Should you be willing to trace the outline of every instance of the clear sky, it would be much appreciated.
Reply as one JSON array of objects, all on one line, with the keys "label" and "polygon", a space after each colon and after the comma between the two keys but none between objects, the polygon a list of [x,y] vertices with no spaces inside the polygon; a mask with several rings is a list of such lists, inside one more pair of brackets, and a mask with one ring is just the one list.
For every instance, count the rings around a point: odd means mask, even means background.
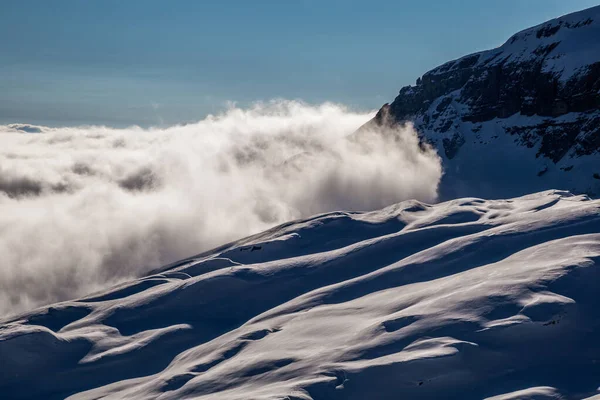
[{"label": "clear sky", "polygon": [[372,109],[392,100],[402,86],[411,84],[427,70],[453,58],[500,45],[513,33],[557,16],[596,5],[598,1],[578,0],[463,0],[426,1],[378,0],[163,0],[0,0],[0,123],[22,122],[49,125],[100,124],[115,126],[132,125],[165,125],[202,119],[206,114],[220,111],[231,101],[243,106],[255,101],[275,98],[300,99],[313,103],[328,101],[340,102],[359,109]]}]

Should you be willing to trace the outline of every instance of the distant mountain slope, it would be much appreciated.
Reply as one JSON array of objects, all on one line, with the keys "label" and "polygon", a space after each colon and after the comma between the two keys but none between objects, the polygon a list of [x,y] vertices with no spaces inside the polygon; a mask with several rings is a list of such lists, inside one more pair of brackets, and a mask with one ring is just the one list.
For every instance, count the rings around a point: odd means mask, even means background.
[{"label": "distant mountain slope", "polygon": [[431,205],[409,200],[372,213],[331,213],[293,222],[173,265],[153,275],[74,301],[63,302],[0,323],[0,397],[8,399],[129,399],[481,399],[578,399],[594,396],[600,383],[600,262],[600,202],[558,191],[550,191],[513,199],[491,201],[469,198]]},{"label": "distant mountain slope", "polygon": [[393,103],[385,105],[367,126],[412,121],[424,138],[435,146],[443,158],[446,174],[441,186],[442,198],[470,195],[487,197],[516,195],[557,187],[594,195],[600,194],[600,6],[552,20],[516,34],[499,48],[469,55],[442,65],[428,72],[418,79],[415,86],[403,87]]}]

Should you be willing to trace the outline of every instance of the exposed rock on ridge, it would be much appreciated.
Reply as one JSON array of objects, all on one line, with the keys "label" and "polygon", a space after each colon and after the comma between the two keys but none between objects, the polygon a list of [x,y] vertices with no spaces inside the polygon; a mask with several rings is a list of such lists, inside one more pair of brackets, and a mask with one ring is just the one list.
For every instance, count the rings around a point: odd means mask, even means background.
[{"label": "exposed rock on ridge", "polygon": [[[592,175],[600,171],[600,7],[595,7],[556,19],[518,33],[499,48],[469,55],[446,63],[426,73],[412,86],[403,87],[394,102],[385,105],[367,126],[411,121],[424,138],[435,146],[444,160],[447,175],[443,187],[443,196],[468,195],[499,196],[521,194],[533,188],[561,187],[594,195],[600,193],[600,187]],[[508,175],[494,183],[494,191],[469,169],[486,170],[496,163],[498,168],[507,163],[523,164],[517,158],[527,158],[519,177],[528,181],[527,190],[521,190],[521,185],[514,185],[514,175]],[[544,179],[538,179],[538,172],[546,168],[549,172]],[[516,151],[514,146],[530,150]]]}]

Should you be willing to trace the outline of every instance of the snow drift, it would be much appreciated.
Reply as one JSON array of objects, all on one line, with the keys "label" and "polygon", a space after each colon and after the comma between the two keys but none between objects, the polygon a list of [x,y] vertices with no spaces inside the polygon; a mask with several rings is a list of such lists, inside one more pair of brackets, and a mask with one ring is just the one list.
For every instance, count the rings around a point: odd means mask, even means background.
[{"label": "snow drift", "polygon": [[288,100],[257,105],[246,110],[233,107],[222,115],[211,116],[197,123],[165,129],[114,129],[99,127],[52,128],[19,124],[0,127],[0,255],[0,316],[52,302],[72,298],[123,280],[139,276],[154,268],[226,242],[252,234],[292,219],[340,209],[371,210],[405,199],[434,200],[441,173],[439,158],[433,152],[419,149],[417,136],[410,127],[353,139],[346,138],[371,117],[373,113],[356,113],[334,104],[313,106]]},{"label": "snow drift", "polygon": [[0,393],[10,399],[149,399],[399,399],[579,399],[596,396],[600,380],[600,296],[600,201],[559,191],[550,191],[508,200],[461,199],[435,205],[411,200],[368,213],[334,212],[292,222],[168,266],[151,275],[88,296],[32,311],[0,323]]}]

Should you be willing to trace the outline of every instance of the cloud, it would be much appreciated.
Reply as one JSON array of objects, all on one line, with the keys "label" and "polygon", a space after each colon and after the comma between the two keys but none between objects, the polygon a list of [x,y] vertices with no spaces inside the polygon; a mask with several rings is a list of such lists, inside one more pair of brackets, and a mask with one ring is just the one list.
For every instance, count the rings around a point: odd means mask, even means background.
[{"label": "cloud", "polygon": [[419,149],[418,138],[410,126],[384,132],[364,132],[359,136],[348,136],[374,114],[352,112],[342,106],[328,103],[316,106],[290,101],[274,101],[243,109],[233,106],[223,114],[209,117],[196,123],[161,129],[89,127],[50,128],[25,125],[0,126],[3,144],[0,156],[0,314],[12,314],[39,305],[80,296],[123,280],[141,275],[157,267],[265,229],[288,220],[334,210],[371,210],[410,198],[434,202],[442,171],[439,159],[431,149]]},{"label": "cloud", "polygon": [[6,131],[32,133],[39,133],[43,132],[43,127],[35,125],[27,124],[10,124],[4,127]]}]

